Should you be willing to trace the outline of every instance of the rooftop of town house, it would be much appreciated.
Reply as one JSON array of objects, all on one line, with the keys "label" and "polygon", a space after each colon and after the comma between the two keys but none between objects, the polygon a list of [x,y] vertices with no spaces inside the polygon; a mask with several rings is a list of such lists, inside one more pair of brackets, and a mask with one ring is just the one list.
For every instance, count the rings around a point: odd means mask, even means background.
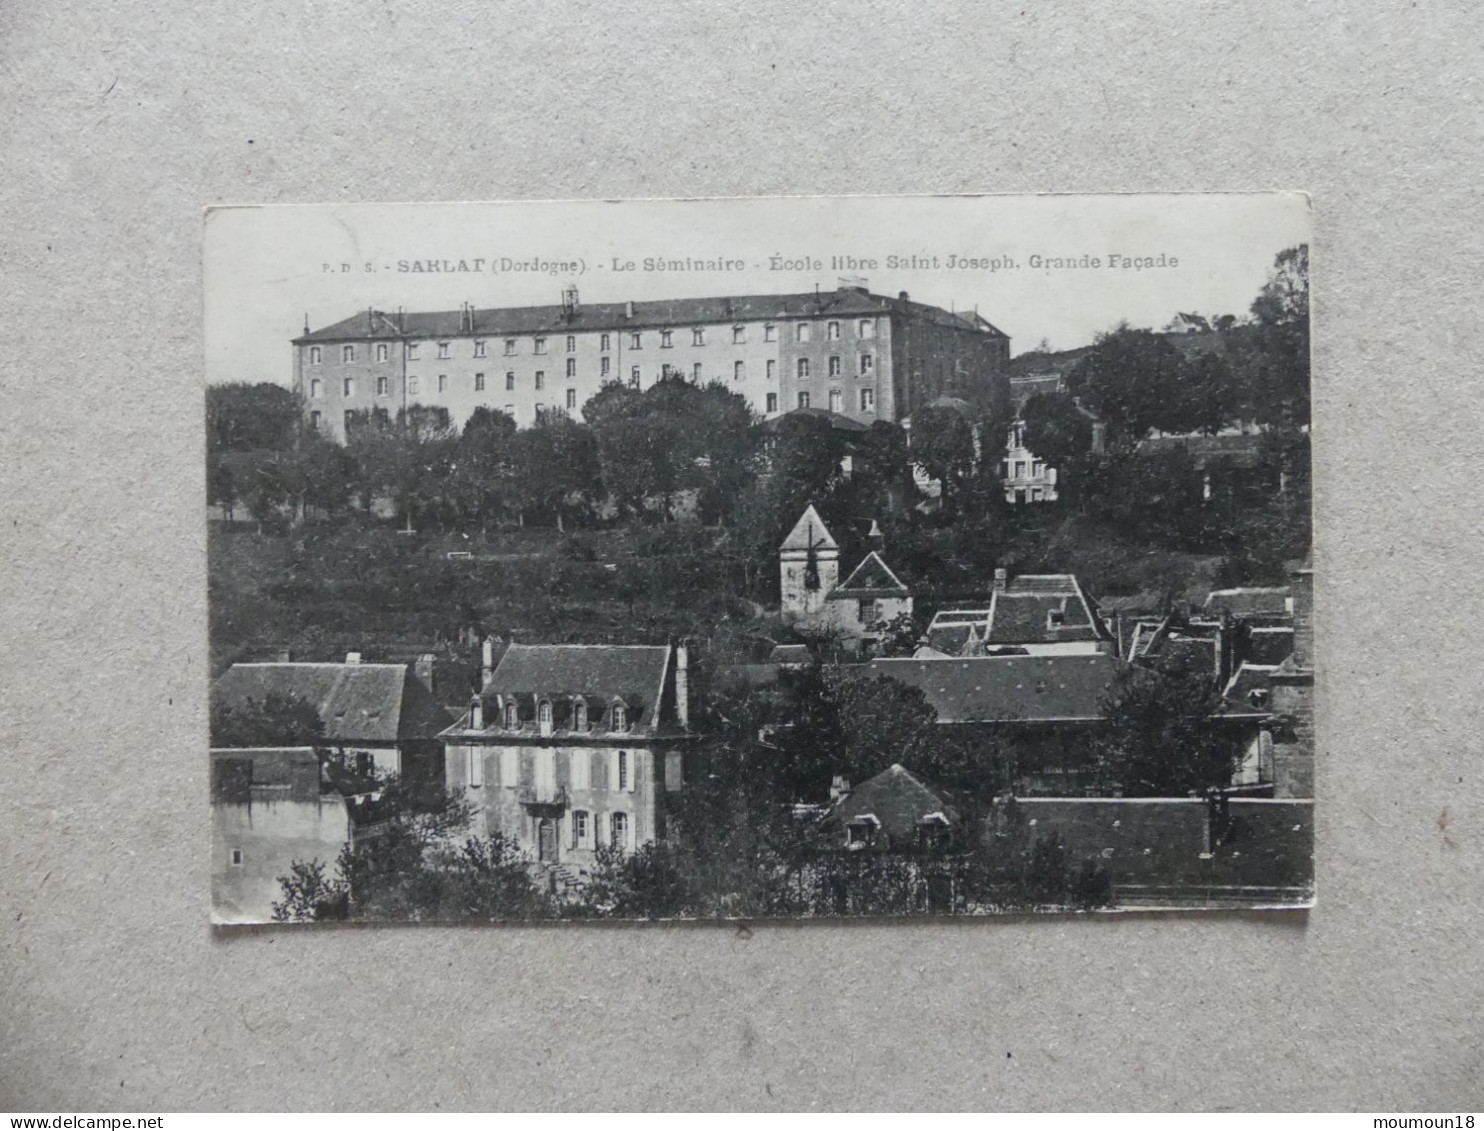
[{"label": "rooftop of town house", "polygon": [[961,824],[962,812],[952,795],[938,786],[926,783],[900,764],[894,764],[886,770],[855,787],[835,801],[820,819],[821,826],[828,829],[840,828],[863,821],[871,822],[889,845],[907,846],[915,843],[918,832],[924,825],[947,828]]},{"label": "rooftop of town house", "polygon": [[1208,594],[1203,607],[1207,613],[1216,614],[1227,612],[1239,617],[1268,616],[1290,616],[1292,612],[1292,597],[1290,588],[1285,587],[1248,587],[1214,590]]},{"label": "rooftop of town house", "polygon": [[847,599],[881,597],[905,597],[909,595],[908,587],[888,566],[877,551],[871,551],[839,586],[828,595],[832,599]]},{"label": "rooftop of town house", "polygon": [[625,302],[584,303],[408,312],[368,309],[294,338],[295,344],[367,340],[493,337],[566,333],[602,330],[630,331],[678,326],[711,325],[824,318],[902,315],[947,328],[1000,338],[1008,336],[974,312],[957,313],[899,296],[878,295],[858,286],[841,286],[831,290],[785,294],[740,295]]},{"label": "rooftop of town house", "polygon": [[267,662],[234,664],[216,680],[211,689],[212,703],[232,708],[244,709],[250,701],[260,703],[272,694],[308,701],[317,712],[325,730],[322,736],[306,735],[302,738],[331,744],[354,743],[384,743],[433,738],[448,724],[449,716],[405,664]]}]

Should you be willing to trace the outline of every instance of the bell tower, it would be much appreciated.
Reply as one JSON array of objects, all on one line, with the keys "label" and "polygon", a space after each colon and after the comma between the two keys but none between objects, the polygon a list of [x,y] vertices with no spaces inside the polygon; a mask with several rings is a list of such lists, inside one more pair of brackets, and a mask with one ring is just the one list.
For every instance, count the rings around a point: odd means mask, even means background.
[{"label": "bell tower", "polygon": [[810,619],[820,616],[824,610],[826,597],[839,584],[839,547],[812,503],[806,509],[779,548],[780,570],[780,607],[784,616]]}]

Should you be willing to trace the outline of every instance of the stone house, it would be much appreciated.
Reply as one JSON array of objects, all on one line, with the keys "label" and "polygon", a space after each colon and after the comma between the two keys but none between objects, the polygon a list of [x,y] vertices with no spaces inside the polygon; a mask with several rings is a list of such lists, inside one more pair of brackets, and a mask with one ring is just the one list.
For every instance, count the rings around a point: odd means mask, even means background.
[{"label": "stone house", "polygon": [[809,505],[779,547],[780,577],[780,607],[783,615],[802,627],[838,633],[845,643],[869,652],[881,635],[880,626],[914,610],[911,590],[890,568],[878,550],[869,551],[845,579],[840,581],[840,547],[814,506]]},{"label": "stone house", "polygon": [[450,790],[460,791],[474,807],[477,833],[511,837],[543,868],[551,882],[581,883],[595,862],[596,849],[606,844],[628,852],[665,836],[664,794],[682,788],[683,755],[690,742],[688,657],[684,646],[554,645],[511,644],[460,721],[443,732],[445,781]]},{"label": "stone house", "polygon": [[916,654],[921,659],[961,656],[981,656],[1003,651],[1029,655],[1087,655],[1116,652],[1116,643],[1095,602],[1083,589],[1075,576],[1070,574],[1021,575],[1011,578],[1005,568],[995,569],[993,587],[987,600],[962,603],[938,610],[928,628],[924,642]]}]

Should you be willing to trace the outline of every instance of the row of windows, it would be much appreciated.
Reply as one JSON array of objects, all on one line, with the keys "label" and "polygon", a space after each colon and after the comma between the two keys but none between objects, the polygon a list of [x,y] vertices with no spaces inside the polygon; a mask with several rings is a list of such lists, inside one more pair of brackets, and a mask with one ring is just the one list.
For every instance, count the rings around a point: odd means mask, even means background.
[{"label": "row of windows", "polygon": [[[875,389],[864,388],[858,390],[857,407],[858,412],[875,412]],[[828,394],[828,407],[830,412],[839,413],[844,412],[844,397],[842,389],[831,389]],[[811,394],[807,391],[802,390],[797,393],[797,408],[811,408]],[[769,393],[770,407],[774,396]],[[771,406],[768,411],[776,411]]]},{"label": "row of windows", "polygon": [[1042,477],[1046,472],[1046,463],[1042,460],[1035,460],[1031,461],[1019,460],[1012,461],[1006,460],[1002,461],[1003,475],[1006,478],[1022,479],[1026,477],[1028,466],[1031,477]]},{"label": "row of windows", "polygon": [[[861,353],[858,360],[858,375],[864,377],[873,373],[874,361],[872,354]],[[841,377],[841,357],[835,354],[828,359],[827,375],[832,378]],[[322,379],[315,377],[309,382],[310,399],[321,399],[325,393]],[[797,360],[797,375],[799,379],[809,379],[811,375],[810,361],[806,357]],[[747,375],[746,361],[738,360],[733,363],[733,381],[744,381]],[[387,396],[389,389],[389,378],[383,374],[375,379],[376,396]],[[407,375],[407,394],[418,396],[421,392],[419,375]],[[346,377],[341,380],[344,397],[354,397],[356,388],[354,377]],[[642,367],[632,366],[629,382],[632,387],[641,387]],[[485,373],[475,373],[473,379],[473,390],[480,393],[486,389]],[[683,377],[683,371],[667,364],[661,370],[661,378]],[[534,373],[534,389],[541,392],[545,386],[546,372],[539,370]],[[600,359],[600,377],[611,377],[610,357],[605,356]],[[577,376],[576,359],[568,358],[564,375],[571,380]],[[448,375],[437,375],[436,386],[438,393],[447,393],[449,386]],[[776,380],[776,361],[770,359],[765,362],[765,373],[768,380]],[[704,378],[703,363],[696,362],[692,370],[691,378],[699,384]],[[505,378],[507,391],[515,391],[517,378],[515,371],[507,371]]]},{"label": "row of windows", "polygon": [[[568,761],[570,788],[575,791],[602,790],[633,792],[636,784],[635,766],[630,752],[625,750],[612,751],[575,751]],[[534,750],[533,781],[524,784],[533,785],[539,795],[550,796],[556,789],[556,752],[548,748]],[[507,747],[499,751],[498,769],[501,788],[515,789],[522,785],[519,750]],[[478,747],[468,749],[466,770],[470,788],[483,788],[485,749]]]},{"label": "row of windows", "polygon": [[[863,318],[857,324],[857,336],[863,339],[875,338],[875,321]],[[795,340],[805,344],[812,339],[812,323],[798,323],[795,327]],[[343,343],[340,347],[342,363],[354,362],[357,358],[357,345]],[[747,325],[739,324],[731,328],[732,344],[744,344],[747,340]],[[841,322],[831,321],[826,324],[826,339],[832,341],[841,340]],[[691,345],[702,346],[707,345],[707,329],[694,327],[691,331]],[[548,353],[548,337],[537,336],[532,339],[533,354],[542,355]],[[520,338],[503,338],[504,356],[512,356],[518,354]],[[321,365],[323,360],[323,347],[313,344],[308,351],[309,365]],[[374,355],[377,362],[389,361],[389,343],[374,343]],[[658,331],[661,348],[673,348],[675,331],[666,329]],[[643,349],[644,331],[632,331],[628,336],[630,349]],[[472,343],[474,358],[487,357],[487,340],[475,339]],[[763,342],[777,342],[777,325],[765,324],[763,328]],[[451,341],[436,342],[437,359],[450,358]],[[404,345],[407,360],[418,360],[420,343],[408,342]],[[607,352],[612,348],[612,333],[602,333],[600,337],[600,349]],[[568,334],[565,338],[566,353],[577,352],[577,336]]]}]

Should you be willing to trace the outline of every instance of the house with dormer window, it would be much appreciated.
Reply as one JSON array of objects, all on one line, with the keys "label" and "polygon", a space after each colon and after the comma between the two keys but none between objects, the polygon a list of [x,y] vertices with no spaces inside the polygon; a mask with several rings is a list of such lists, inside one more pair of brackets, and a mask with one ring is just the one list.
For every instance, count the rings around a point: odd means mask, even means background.
[{"label": "house with dormer window", "polygon": [[553,884],[582,884],[601,845],[631,851],[664,837],[664,794],[682,787],[682,755],[690,739],[687,650],[683,646],[551,645],[510,645],[459,722],[443,732],[446,785],[472,803],[478,834],[499,833],[516,841],[546,873]]}]

